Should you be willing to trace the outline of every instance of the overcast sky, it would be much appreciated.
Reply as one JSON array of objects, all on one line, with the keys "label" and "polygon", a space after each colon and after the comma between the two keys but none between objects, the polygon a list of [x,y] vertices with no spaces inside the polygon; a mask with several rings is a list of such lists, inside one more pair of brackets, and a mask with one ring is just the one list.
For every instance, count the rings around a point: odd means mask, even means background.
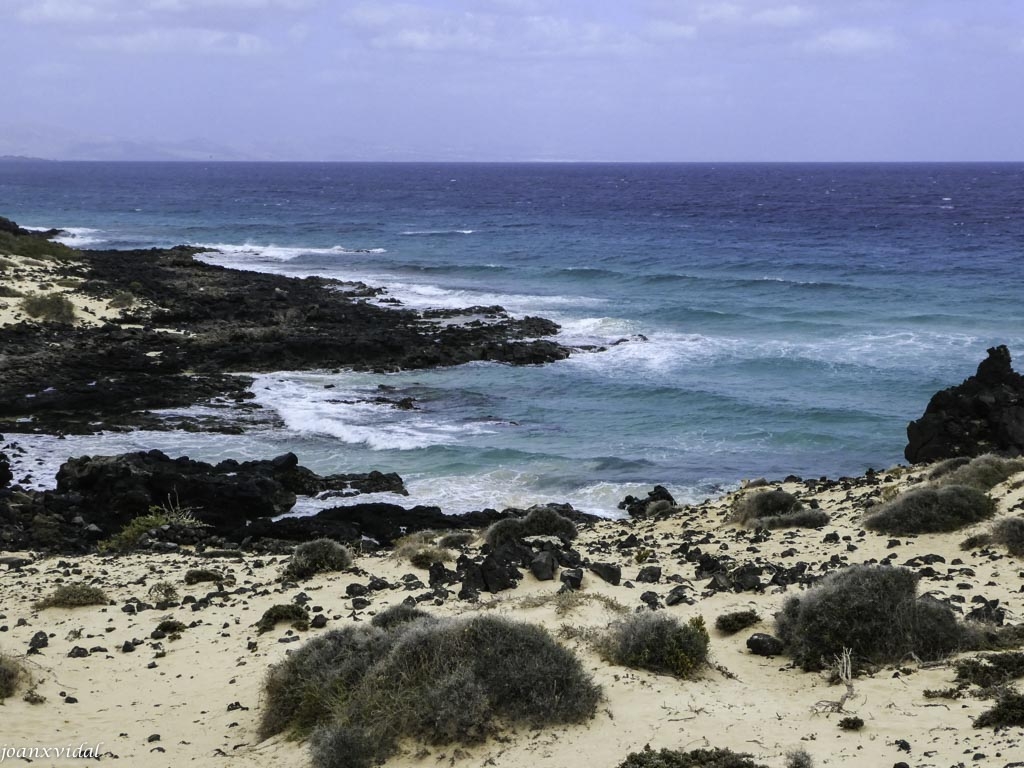
[{"label": "overcast sky", "polygon": [[1024,137],[1024,0],[412,0],[408,2],[347,2],[343,0],[0,0],[0,79],[5,97],[0,115],[0,153],[60,157],[191,157],[297,159],[542,160],[1023,160]]}]

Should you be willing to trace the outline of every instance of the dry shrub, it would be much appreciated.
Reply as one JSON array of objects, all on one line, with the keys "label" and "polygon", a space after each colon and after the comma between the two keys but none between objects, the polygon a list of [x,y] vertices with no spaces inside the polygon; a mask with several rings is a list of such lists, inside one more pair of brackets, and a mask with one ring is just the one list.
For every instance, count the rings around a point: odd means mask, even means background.
[{"label": "dry shrub", "polygon": [[882,505],[874,512],[864,518],[863,525],[870,530],[890,534],[918,534],[954,531],[989,518],[995,514],[995,504],[987,494],[975,488],[962,485],[947,485],[939,487],[925,487],[909,491]]},{"label": "dry shrub", "polygon": [[494,548],[507,544],[516,543],[527,537],[534,536],[555,536],[567,542],[575,539],[578,534],[576,526],[572,521],[557,513],[554,509],[544,506],[532,507],[524,518],[506,518],[491,525],[484,534],[485,541]]},{"label": "dry shrub", "polygon": [[747,493],[735,500],[728,521],[750,528],[765,528],[772,529],[792,527],[819,527],[828,523],[830,517],[822,509],[806,509],[795,495],[780,489],[758,490]]},{"label": "dry shrub", "polygon": [[1024,517],[1018,517],[1003,518],[994,524],[990,532],[991,542],[1005,546],[1010,555],[1017,557],[1024,556]]},{"label": "dry shrub", "polygon": [[746,610],[723,614],[717,617],[715,623],[715,628],[725,634],[730,635],[734,634],[758,623],[762,620],[760,615],[755,610]]},{"label": "dry shrub", "polygon": [[1010,681],[1024,676],[1024,652],[1016,651],[1010,651],[1002,653],[987,654],[971,658],[957,660],[954,664],[957,681],[972,683],[983,688],[988,688],[1004,684]]},{"label": "dry shrub", "polygon": [[929,598],[918,599],[916,595],[917,576],[907,569],[881,566],[851,566],[826,577],[816,586],[802,595],[789,598],[776,618],[777,635],[786,644],[788,652],[804,670],[818,670],[828,667],[831,661],[848,647],[857,663],[897,663],[910,653],[923,660],[938,660],[957,650],[965,642],[965,633],[950,607]]},{"label": "dry shrub", "polygon": [[53,607],[65,608],[96,605],[106,605],[110,602],[103,590],[97,587],[79,583],[75,584],[63,585],[57,588],[49,595],[32,605],[37,610]]},{"label": "dry shrub", "polygon": [[0,653],[0,702],[14,694],[22,681],[26,680],[29,676],[23,664],[16,658]]},{"label": "dry shrub", "polygon": [[352,553],[348,549],[332,539],[321,538],[298,545],[295,549],[291,559],[282,572],[282,578],[288,580],[305,580],[319,573],[340,571],[349,568],[352,563]]},{"label": "dry shrub", "polygon": [[431,744],[478,743],[504,725],[542,726],[586,721],[594,715],[601,692],[573,654],[553,640],[543,628],[494,616],[432,620],[415,617],[396,608],[383,627],[363,624],[332,631],[309,642],[269,672],[264,688],[266,699],[261,728],[263,738],[285,730],[300,734],[317,725],[311,744],[315,768],[365,768],[389,757],[404,737]]},{"label": "dry shrub", "polygon": [[668,614],[657,612],[643,612],[634,614],[611,625],[595,644],[600,655],[614,664],[687,678],[695,675],[706,664],[709,648],[709,637],[701,617],[697,617],[684,624]]},{"label": "dry shrub", "polygon": [[679,750],[662,749],[654,752],[648,744],[643,752],[632,753],[616,768],[767,768],[762,764],[754,762],[751,755],[744,753],[737,753],[727,748],[698,749],[686,752]]},{"label": "dry shrub", "polygon": [[74,304],[61,293],[51,293],[53,294],[27,296],[21,302],[21,307],[30,317],[49,322],[72,324],[76,318],[76,310]]},{"label": "dry shrub", "polygon": [[995,706],[979,715],[973,722],[974,728],[991,727],[997,729],[1011,727],[1019,727],[1024,726],[1024,695],[1015,689],[1008,689],[1001,693],[997,699]]},{"label": "dry shrub", "polygon": [[278,623],[285,621],[289,622],[293,628],[303,631],[309,628],[308,615],[302,607],[296,604],[277,604],[267,609],[256,624],[258,633],[262,634],[273,630]]},{"label": "dry shrub", "polygon": [[[1015,474],[1024,470],[1024,459],[1008,459],[992,454],[986,454],[974,458],[939,475],[936,484],[945,486],[952,485],[959,485],[971,487],[983,491],[987,491],[1004,482]],[[934,481],[935,470],[931,475]]]}]

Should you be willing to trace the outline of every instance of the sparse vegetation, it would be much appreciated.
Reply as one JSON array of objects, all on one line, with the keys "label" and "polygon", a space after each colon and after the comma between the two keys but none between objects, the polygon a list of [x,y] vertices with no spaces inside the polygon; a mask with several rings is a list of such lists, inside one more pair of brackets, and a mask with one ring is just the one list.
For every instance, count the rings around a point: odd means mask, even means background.
[{"label": "sparse vegetation", "polygon": [[957,681],[970,683],[986,688],[1001,685],[1024,676],[1024,652],[1018,651],[1010,651],[1001,653],[988,654],[977,657],[957,660],[954,664]]},{"label": "sparse vegetation", "polygon": [[838,726],[844,730],[850,730],[857,731],[864,727],[864,720],[857,716],[848,716],[838,720]]},{"label": "sparse vegetation", "polygon": [[797,749],[787,753],[786,757],[785,768],[813,768],[814,762],[809,753],[803,749]]},{"label": "sparse vegetation", "polygon": [[454,555],[451,551],[434,544],[436,534],[432,531],[423,531],[403,537],[395,542],[395,556],[407,560],[417,568],[428,568],[436,562],[446,562],[454,559]]},{"label": "sparse vegetation", "polygon": [[225,580],[225,576],[221,572],[210,569],[189,569],[185,574],[183,579],[186,585],[193,585],[204,582],[212,582],[219,583]]},{"label": "sparse vegetation", "polygon": [[28,679],[29,675],[23,664],[18,659],[0,652],[0,702],[14,694],[22,682]]},{"label": "sparse vegetation", "polygon": [[829,516],[823,510],[805,507],[795,495],[781,489],[765,490],[759,489],[745,494],[734,501],[728,521],[750,528],[820,527],[829,521]]},{"label": "sparse vegetation", "polygon": [[386,630],[390,630],[409,622],[425,619],[430,620],[435,619],[430,613],[404,603],[397,603],[380,612],[372,618],[371,625]]},{"label": "sparse vegetation", "polygon": [[114,309],[123,309],[132,306],[135,302],[135,297],[130,293],[126,291],[119,291],[109,300],[109,306]]},{"label": "sparse vegetation", "polygon": [[634,668],[669,674],[682,678],[693,677],[707,662],[709,646],[709,637],[701,617],[696,617],[684,624],[668,614],[653,612],[643,612],[634,614],[611,625],[604,635],[596,641],[596,648],[601,656],[612,663]]},{"label": "sparse vegetation", "polygon": [[729,749],[718,748],[708,749],[698,749],[686,752],[678,750],[662,749],[656,752],[647,745],[642,752],[632,753],[616,768],[767,768],[762,764],[756,763],[748,753],[737,753]]},{"label": "sparse vegetation", "polygon": [[979,715],[973,722],[974,728],[988,727],[999,728],[1024,726],[1024,694],[1014,689],[1007,689],[997,698],[995,706]]},{"label": "sparse vegetation", "polygon": [[290,561],[282,572],[282,578],[289,580],[305,580],[318,573],[339,571],[350,567],[352,563],[352,552],[334,540],[322,538],[297,545]]},{"label": "sparse vegetation", "polygon": [[0,252],[42,259],[52,259],[56,258],[69,259],[76,257],[78,253],[73,249],[60,243],[56,243],[38,235],[16,235],[9,232],[0,230]]},{"label": "sparse vegetation", "polygon": [[993,525],[990,534],[991,542],[1005,546],[1010,554],[1015,557],[1024,556],[1024,517],[1007,517],[998,521]]},{"label": "sparse vegetation", "polygon": [[758,623],[762,620],[759,614],[754,609],[723,614],[717,617],[715,623],[715,628],[725,634],[729,635],[734,634]]},{"label": "sparse vegetation", "polygon": [[549,507],[539,506],[531,509],[524,518],[506,518],[491,525],[484,534],[485,541],[492,547],[496,547],[517,542],[529,536],[555,536],[567,542],[575,539],[578,534],[575,524]]},{"label": "sparse vegetation", "polygon": [[179,634],[189,628],[184,623],[173,619],[164,619],[157,625],[156,630],[171,635]]},{"label": "sparse vegetation", "polygon": [[147,514],[138,516],[129,522],[121,531],[98,543],[99,552],[125,552],[134,549],[144,537],[154,530],[167,526],[200,527],[206,525],[195,517],[193,508],[184,506],[168,497],[167,503],[151,506]]},{"label": "sparse vegetation", "polygon": [[69,324],[74,322],[76,318],[76,310],[74,305],[63,293],[50,293],[52,294],[26,296],[20,303],[21,309],[32,318],[50,322]]},{"label": "sparse vegetation", "polygon": [[305,632],[309,627],[308,613],[300,605],[293,604],[277,604],[267,609],[255,625],[259,634],[271,631],[281,622],[289,622],[293,628]]},{"label": "sparse vegetation", "polygon": [[79,583],[59,586],[48,596],[33,604],[34,609],[39,610],[54,607],[65,608],[96,605],[107,605],[110,601],[101,588]]},{"label": "sparse vegetation", "polygon": [[964,642],[965,634],[950,607],[933,599],[916,597],[917,576],[907,569],[882,566],[851,566],[828,576],[805,594],[789,598],[776,618],[777,635],[785,644],[790,655],[804,670],[820,670],[828,667],[831,660],[849,648],[856,662],[880,663],[897,662],[910,653],[923,660],[937,660],[957,650]]},{"label": "sparse vegetation", "polygon": [[479,743],[501,725],[539,726],[583,721],[593,716],[601,693],[572,653],[555,642],[542,628],[497,617],[480,616],[465,620],[445,619],[433,620],[393,609],[395,621],[384,621],[385,627],[364,624],[330,632],[309,642],[269,672],[264,688],[265,702],[260,731],[262,738],[287,730],[298,736],[318,726],[312,737],[313,764],[318,768],[365,768],[388,757],[402,738],[413,738],[430,744]]},{"label": "sparse vegetation", "polygon": [[438,542],[438,546],[445,549],[458,548],[468,545],[476,538],[476,534],[465,531],[459,531],[443,535]]},{"label": "sparse vegetation", "polygon": [[[981,491],[987,491],[1007,480],[1015,474],[1024,470],[1024,459],[1008,459],[992,454],[986,454],[974,458],[941,474],[936,481],[936,485],[959,485],[971,487]],[[932,475],[934,481],[935,470]]]},{"label": "sparse vegetation", "polygon": [[866,517],[862,523],[867,529],[890,534],[916,534],[953,531],[990,518],[995,512],[995,504],[987,494],[975,488],[962,485],[947,485],[940,487],[926,487],[905,492]]},{"label": "sparse vegetation", "polygon": [[162,581],[153,584],[148,591],[149,597],[158,603],[166,604],[177,602],[179,598],[179,593],[176,587],[168,581]]}]

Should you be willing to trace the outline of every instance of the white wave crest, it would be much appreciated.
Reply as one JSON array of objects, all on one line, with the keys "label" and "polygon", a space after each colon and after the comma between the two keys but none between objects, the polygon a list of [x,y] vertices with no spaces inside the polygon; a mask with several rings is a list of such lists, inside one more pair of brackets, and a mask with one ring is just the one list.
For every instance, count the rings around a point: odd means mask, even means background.
[{"label": "white wave crest", "polygon": [[[102,230],[85,227],[60,227],[62,233],[51,240],[75,248],[84,248],[106,242],[109,238],[104,235]],[[34,227],[26,226],[22,229],[39,232],[50,231],[50,227]]]},{"label": "white wave crest", "polygon": [[257,375],[252,387],[256,403],[277,413],[288,429],[300,435],[327,436],[348,444],[361,445],[373,450],[414,450],[431,446],[456,444],[467,435],[484,434],[492,431],[484,425],[449,422],[432,412],[399,410],[385,403],[367,402],[368,393],[339,387],[325,388],[325,382],[337,380],[329,377],[295,373]]},{"label": "white wave crest", "polygon": [[474,234],[477,230],[469,229],[453,229],[449,230],[406,230],[399,233],[404,236],[424,236],[447,235],[453,235],[457,234],[464,235],[469,235]]},{"label": "white wave crest", "polygon": [[[192,243],[196,247],[210,249],[200,255],[205,256],[210,260],[230,260],[240,265],[254,261],[286,262],[305,256],[325,256],[367,254],[379,254],[387,252],[385,248],[355,249],[337,245],[326,248],[296,247],[289,247],[273,245],[262,245],[251,243],[240,244],[220,243]],[[223,258],[218,258],[216,254],[221,254]]]}]

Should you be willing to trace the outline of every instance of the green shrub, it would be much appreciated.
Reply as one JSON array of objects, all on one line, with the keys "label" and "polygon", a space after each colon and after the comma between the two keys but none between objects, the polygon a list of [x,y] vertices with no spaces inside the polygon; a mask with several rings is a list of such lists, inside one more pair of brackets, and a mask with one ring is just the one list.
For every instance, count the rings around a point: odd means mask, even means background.
[{"label": "green shrub", "polygon": [[907,569],[878,566],[852,566],[827,576],[816,586],[802,595],[789,598],[776,618],[777,635],[785,644],[790,655],[804,670],[819,670],[828,666],[845,648],[849,648],[856,663],[877,663],[898,662],[911,652],[924,660],[937,660],[958,649],[963,641],[964,633],[950,607],[931,599],[916,597],[917,576]]},{"label": "green shrub", "polygon": [[665,749],[655,752],[648,745],[643,752],[629,754],[616,768],[767,768],[763,764],[755,763],[750,754],[733,752],[732,750],[719,748],[694,750],[687,752]]},{"label": "green shrub", "polygon": [[375,662],[334,708],[334,720],[315,731],[312,741],[313,765],[317,768],[361,768],[377,763],[394,752],[400,739],[411,738],[430,744],[478,743],[497,730],[498,724],[537,726],[582,722],[593,716],[601,693],[574,655],[554,641],[543,628],[492,616],[478,616],[468,619],[406,622],[392,631],[398,635],[384,657]]},{"label": "green shrub", "polygon": [[940,487],[926,487],[909,491],[883,505],[864,519],[863,524],[867,529],[890,534],[915,534],[953,531],[992,517],[996,510],[995,504],[987,494],[974,488],[960,485],[949,485]]},{"label": "green shrub", "polygon": [[747,493],[735,500],[728,521],[750,528],[820,527],[829,521],[829,516],[821,509],[806,509],[795,495],[780,489],[758,490]]},{"label": "green shrub", "polygon": [[990,533],[990,539],[992,543],[1000,544],[1006,547],[1010,555],[1017,557],[1024,556],[1024,517],[1018,517],[1003,518],[994,524]]},{"label": "green shrub", "polygon": [[960,456],[962,457],[955,457],[943,460],[933,466],[928,476],[929,481],[936,481],[946,476],[955,470],[971,462],[971,457]]},{"label": "green shrub", "polygon": [[339,571],[349,568],[352,563],[352,553],[345,547],[332,539],[322,538],[298,545],[290,561],[282,573],[282,578],[289,580],[305,580],[318,573]]},{"label": "green shrub", "polygon": [[723,614],[717,617],[715,623],[715,628],[725,634],[729,635],[734,634],[758,623],[763,619],[759,615],[754,609]]},{"label": "green shrub", "polygon": [[1001,653],[989,654],[967,659],[957,660],[954,664],[957,681],[973,683],[983,688],[993,687],[1024,676],[1024,652],[1016,651],[1010,651]]},{"label": "green shrub", "polygon": [[485,541],[492,547],[499,547],[505,544],[514,543],[531,536],[555,536],[565,541],[570,541],[576,538],[578,532],[574,522],[557,513],[552,507],[540,506],[532,508],[524,518],[506,518],[491,525],[484,534]]},{"label": "green shrub", "polygon": [[42,259],[62,258],[67,259],[74,258],[80,255],[77,251],[60,243],[53,242],[37,235],[15,235],[8,232],[0,231],[0,252]]},{"label": "green shrub", "polygon": [[27,296],[22,300],[20,305],[23,311],[31,317],[45,321],[68,324],[73,323],[76,318],[76,310],[74,304],[64,295],[60,293],[51,293],[53,294]]},{"label": "green shrub", "polygon": [[164,619],[157,625],[156,630],[169,634],[179,634],[189,628],[188,626],[182,622],[172,619]]},{"label": "green shrub", "polygon": [[697,616],[684,625],[668,614],[657,612],[643,612],[634,614],[613,624],[596,642],[596,647],[601,656],[612,663],[634,668],[669,674],[682,678],[691,677],[699,671],[707,661],[709,647],[709,637],[702,618]]},{"label": "green shrub", "polygon": [[1004,482],[1015,474],[1024,470],[1024,459],[1006,459],[990,453],[973,458],[968,462],[940,476],[937,485],[959,485],[971,487],[981,491],[987,491]]},{"label": "green shrub", "polygon": [[184,576],[184,582],[188,585],[194,585],[198,583],[211,582],[219,583],[225,580],[225,576],[221,572],[210,569],[189,569]]},{"label": "green shrub", "polygon": [[53,607],[59,607],[64,608],[97,605],[106,605],[110,602],[103,590],[97,587],[79,583],[75,584],[63,585],[57,588],[49,595],[41,600],[34,603],[33,607],[37,610]]},{"label": "green shrub", "polygon": [[100,552],[126,552],[135,548],[143,536],[156,529],[170,523],[165,515],[157,513],[150,513],[132,519],[122,530],[97,544]]},{"label": "green shrub", "polygon": [[0,702],[14,694],[22,681],[28,678],[28,674],[23,664],[18,660],[10,656],[0,653]]},{"label": "green shrub", "polygon": [[308,614],[302,607],[296,604],[276,604],[265,611],[260,619],[255,625],[259,634],[272,631],[278,623],[285,621],[290,622],[292,627],[301,631],[306,631],[309,627]]},{"label": "green shrub", "polygon": [[988,727],[999,728],[1024,726],[1024,694],[1012,689],[1004,692],[999,696],[994,707],[982,713],[973,722],[974,728]]}]

